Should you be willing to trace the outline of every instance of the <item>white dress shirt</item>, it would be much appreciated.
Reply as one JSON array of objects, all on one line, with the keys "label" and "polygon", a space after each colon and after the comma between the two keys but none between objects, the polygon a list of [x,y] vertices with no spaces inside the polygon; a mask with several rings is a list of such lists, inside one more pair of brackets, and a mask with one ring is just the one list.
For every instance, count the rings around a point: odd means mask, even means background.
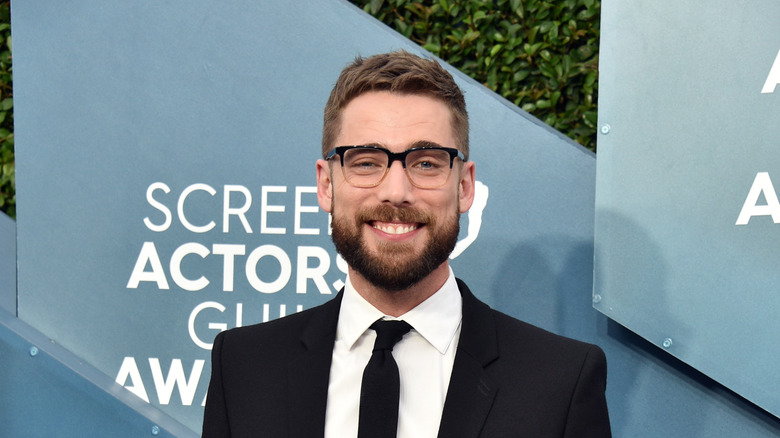
[{"label": "white dress shirt", "polygon": [[357,436],[361,385],[363,371],[371,356],[376,333],[368,327],[378,319],[401,319],[412,325],[412,330],[393,348],[393,355],[398,365],[400,378],[400,392],[398,438],[435,437],[438,431],[461,328],[462,300],[451,268],[449,278],[441,288],[424,302],[400,317],[394,318],[383,314],[357,293],[348,278],[344,290],[340,311],[330,373],[326,413],[325,438],[349,438]]}]

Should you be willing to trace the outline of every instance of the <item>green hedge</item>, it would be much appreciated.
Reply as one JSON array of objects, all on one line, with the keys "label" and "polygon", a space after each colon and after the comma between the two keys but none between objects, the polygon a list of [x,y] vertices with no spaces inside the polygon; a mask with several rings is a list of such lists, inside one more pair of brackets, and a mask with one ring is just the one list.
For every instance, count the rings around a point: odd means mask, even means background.
[{"label": "green hedge", "polygon": [[349,0],[356,5],[447,62],[594,152],[596,145],[598,50],[600,22],[600,0],[442,0],[425,2],[404,0]]},{"label": "green hedge", "polygon": [[0,210],[15,218],[15,172],[14,149],[12,73],[11,54],[10,1],[0,2]]},{"label": "green hedge", "polygon": [[[462,71],[581,144],[595,151],[597,112],[597,79],[600,0],[443,0],[423,2],[404,0],[350,0],[355,4]],[[10,1],[0,1],[0,210],[15,218],[15,185],[10,14]]]}]

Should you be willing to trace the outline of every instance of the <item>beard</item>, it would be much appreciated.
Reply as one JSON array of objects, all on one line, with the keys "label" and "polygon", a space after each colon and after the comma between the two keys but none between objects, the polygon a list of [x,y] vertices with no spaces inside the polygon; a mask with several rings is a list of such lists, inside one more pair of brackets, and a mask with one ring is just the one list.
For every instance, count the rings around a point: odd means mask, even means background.
[{"label": "beard", "polygon": [[[338,217],[332,205],[332,239],[336,248],[351,268],[358,272],[372,284],[387,291],[399,291],[404,290],[418,283],[446,261],[456,245],[459,232],[459,213],[457,209],[439,224],[436,218],[432,215],[413,208],[397,208],[385,205],[375,207],[360,209],[353,220],[345,217]],[[413,243],[379,242],[376,251],[369,250],[363,232],[363,225],[370,221],[381,221],[385,222],[398,221],[418,224],[428,229],[428,238],[421,251],[416,251]]]}]

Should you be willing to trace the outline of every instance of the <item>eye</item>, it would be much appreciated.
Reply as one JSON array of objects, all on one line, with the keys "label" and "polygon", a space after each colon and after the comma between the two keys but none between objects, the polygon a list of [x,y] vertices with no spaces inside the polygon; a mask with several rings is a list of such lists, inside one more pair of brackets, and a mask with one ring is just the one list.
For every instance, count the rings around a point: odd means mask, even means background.
[{"label": "eye", "polygon": [[443,157],[435,154],[417,154],[413,157],[409,155],[407,166],[419,171],[431,171],[449,167],[448,157]]},{"label": "eye", "polygon": [[351,151],[345,157],[345,167],[351,172],[364,174],[383,171],[386,166],[387,157],[383,152],[359,150]]},{"label": "eye", "polygon": [[361,168],[359,167],[366,168],[367,168],[379,166],[380,165],[373,160],[367,159],[362,159],[364,160],[359,160],[354,162],[350,164],[352,167]]}]

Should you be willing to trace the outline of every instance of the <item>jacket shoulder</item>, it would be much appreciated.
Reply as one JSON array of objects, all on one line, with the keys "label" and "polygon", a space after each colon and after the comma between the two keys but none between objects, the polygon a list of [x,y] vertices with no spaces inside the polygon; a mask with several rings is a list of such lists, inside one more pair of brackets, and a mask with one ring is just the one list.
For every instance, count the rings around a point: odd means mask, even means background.
[{"label": "jacket shoulder", "polygon": [[496,326],[498,338],[504,349],[514,345],[527,351],[528,349],[549,351],[554,354],[583,355],[595,350],[604,354],[598,346],[551,332],[508,315],[496,310],[491,309]]},{"label": "jacket shoulder", "polygon": [[335,330],[341,295],[337,295],[334,299],[315,307],[270,321],[246,326],[233,328],[218,334],[214,344],[220,343],[223,354],[234,352],[238,350],[260,351],[260,350],[281,352],[296,347],[310,334],[324,336]]}]

